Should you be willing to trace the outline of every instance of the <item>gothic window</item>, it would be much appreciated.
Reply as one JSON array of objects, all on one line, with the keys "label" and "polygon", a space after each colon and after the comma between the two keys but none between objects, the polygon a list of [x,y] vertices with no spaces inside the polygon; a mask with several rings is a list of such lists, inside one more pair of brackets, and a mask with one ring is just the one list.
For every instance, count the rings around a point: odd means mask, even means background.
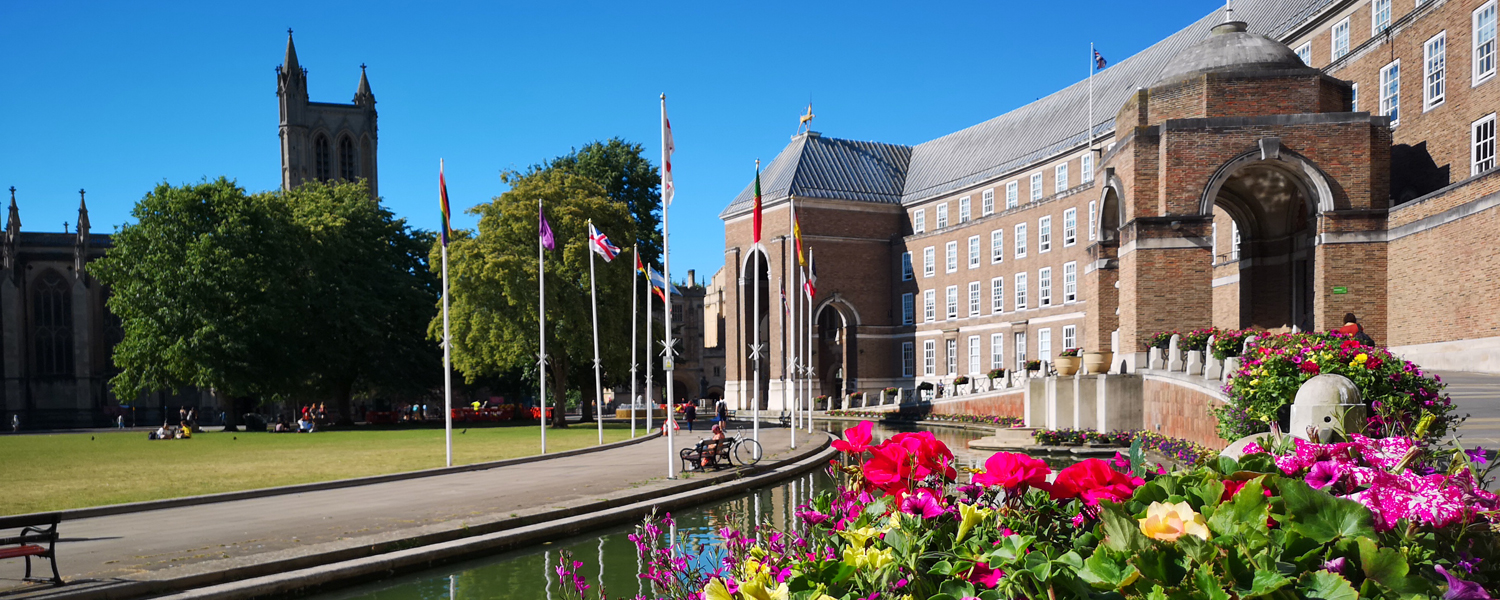
[{"label": "gothic window", "polygon": [[340,174],[341,178],[347,181],[354,181],[357,177],[357,167],[354,146],[353,142],[346,136],[339,141],[339,156]]},{"label": "gothic window", "polygon": [[314,141],[315,178],[321,181],[326,181],[332,178],[332,172],[331,157],[328,140],[324,135],[319,134]]},{"label": "gothic window", "polygon": [[53,270],[48,270],[35,280],[32,297],[32,336],[34,347],[34,374],[41,376],[71,375],[73,370],[73,355],[71,309],[71,295],[66,278]]}]

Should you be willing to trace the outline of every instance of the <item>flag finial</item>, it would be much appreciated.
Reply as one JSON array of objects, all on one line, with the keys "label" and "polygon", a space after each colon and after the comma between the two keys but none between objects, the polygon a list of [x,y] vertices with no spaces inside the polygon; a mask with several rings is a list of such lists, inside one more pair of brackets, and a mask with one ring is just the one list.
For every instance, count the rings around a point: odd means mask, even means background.
[{"label": "flag finial", "polygon": [[805,132],[811,132],[811,122],[815,117],[812,111],[812,106],[810,100],[809,102],[806,111],[803,115],[799,116],[799,122],[797,134],[799,135]]}]

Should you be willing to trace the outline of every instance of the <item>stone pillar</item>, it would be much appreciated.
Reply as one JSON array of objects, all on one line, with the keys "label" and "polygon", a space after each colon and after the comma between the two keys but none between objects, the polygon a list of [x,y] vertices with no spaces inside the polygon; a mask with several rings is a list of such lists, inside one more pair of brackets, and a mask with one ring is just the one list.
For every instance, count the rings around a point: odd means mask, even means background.
[{"label": "stone pillar", "polygon": [[95,406],[92,366],[92,347],[94,326],[93,305],[86,275],[78,274],[72,286],[72,323],[74,366],[74,408],[78,410],[79,425],[92,425],[94,420],[99,418]]},{"label": "stone pillar", "polygon": [[1187,351],[1186,372],[1189,375],[1202,375],[1204,371],[1204,351]]},{"label": "stone pillar", "polygon": [[[3,407],[7,413],[22,413],[27,408],[22,386],[23,376],[22,311],[25,303],[21,301],[21,292],[12,276],[14,272],[7,270],[0,273],[0,353],[3,357],[4,393]],[[2,426],[10,427],[8,415]]]},{"label": "stone pillar", "polygon": [[1097,407],[1099,386],[1106,376],[1102,375],[1084,375],[1080,374],[1073,379],[1074,419],[1073,427],[1077,429],[1091,428],[1104,431],[1098,420],[1098,412]]},{"label": "stone pillar", "polygon": [[1143,428],[1143,379],[1137,375],[1113,375],[1105,377],[1101,377],[1096,387],[1096,400],[1095,404],[1097,428],[1102,431],[1127,430],[1134,430]]},{"label": "stone pillar", "polygon": [[1174,334],[1170,339],[1167,351],[1167,370],[1172,371],[1183,371],[1185,367],[1180,344],[1180,335]]},{"label": "stone pillar", "polygon": [[1075,421],[1073,412],[1075,408],[1073,395],[1074,387],[1071,380],[1077,376],[1069,377],[1054,376],[1042,378],[1045,383],[1048,428],[1055,429],[1073,426]]},{"label": "stone pillar", "polygon": [[1039,378],[1026,380],[1023,418],[1027,427],[1035,428],[1048,426],[1047,419],[1047,393],[1045,381]]}]

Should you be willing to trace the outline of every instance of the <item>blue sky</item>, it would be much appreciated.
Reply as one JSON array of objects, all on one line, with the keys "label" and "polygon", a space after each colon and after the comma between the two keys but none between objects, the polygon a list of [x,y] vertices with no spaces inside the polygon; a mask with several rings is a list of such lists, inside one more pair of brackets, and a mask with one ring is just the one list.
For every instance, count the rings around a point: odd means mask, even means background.
[{"label": "blue sky", "polygon": [[[659,159],[658,94],[666,92],[675,133],[678,195],[672,211],[674,276],[692,267],[704,278],[723,265],[723,228],[716,215],[750,180],[757,157],[768,162],[785,146],[810,98],[817,116],[814,129],[839,138],[914,144],[984,121],[1084,78],[1090,41],[1116,62],[1223,6],[1212,0],[1155,0],[1148,2],[579,3],[549,2],[0,2],[0,72],[6,85],[0,96],[0,189],[15,186],[26,231],[58,231],[77,220],[77,189],[86,188],[94,231],[107,231],[128,220],[131,206],[158,182],[185,183],[225,175],[254,192],[279,186],[278,115],[274,69],[283,59],[287,28],[292,26],[313,101],[350,102],[365,62],[380,114],[380,188],[387,205],[417,227],[437,227],[436,164],[443,157],[455,211],[505,192],[497,174],[548,159],[592,140],[618,136],[645,144],[654,163]],[[454,226],[473,227],[475,218],[462,213]]]}]

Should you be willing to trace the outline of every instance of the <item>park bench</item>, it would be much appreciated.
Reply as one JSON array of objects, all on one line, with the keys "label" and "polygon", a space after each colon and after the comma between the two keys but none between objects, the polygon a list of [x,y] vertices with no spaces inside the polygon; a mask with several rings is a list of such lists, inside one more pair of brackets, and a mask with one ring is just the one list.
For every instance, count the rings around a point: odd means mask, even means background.
[{"label": "park bench", "polygon": [[24,557],[26,561],[25,581],[47,581],[42,578],[32,578],[32,557],[47,558],[51,564],[53,575],[50,581],[56,585],[63,585],[56,562],[55,546],[58,539],[57,527],[61,519],[61,513],[47,513],[43,514],[0,517],[0,531],[19,530],[18,536],[0,537],[0,559],[20,558]]}]

